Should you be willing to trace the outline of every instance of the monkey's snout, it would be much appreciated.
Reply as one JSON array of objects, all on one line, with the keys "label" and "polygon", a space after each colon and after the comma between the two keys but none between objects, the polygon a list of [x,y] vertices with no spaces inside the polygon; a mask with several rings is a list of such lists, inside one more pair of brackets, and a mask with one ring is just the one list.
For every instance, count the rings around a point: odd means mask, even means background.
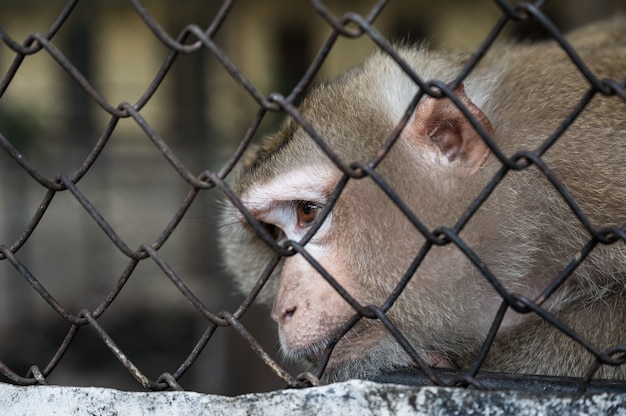
[{"label": "monkey's snout", "polygon": [[279,308],[275,306],[272,311],[271,315],[272,319],[281,325],[284,325],[291,321],[291,319],[294,315],[297,309],[297,306],[285,307],[281,307]]}]

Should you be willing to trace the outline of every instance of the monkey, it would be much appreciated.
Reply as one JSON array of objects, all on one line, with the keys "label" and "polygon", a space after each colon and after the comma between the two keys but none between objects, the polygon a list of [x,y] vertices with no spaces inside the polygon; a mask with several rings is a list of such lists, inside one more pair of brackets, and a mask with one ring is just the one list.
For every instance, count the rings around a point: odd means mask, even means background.
[{"label": "monkey", "polygon": [[[543,146],[591,89],[591,84],[554,40],[494,44],[452,92],[474,119],[473,125],[451,97],[426,94],[390,55],[379,51],[357,67],[312,89],[297,110],[345,166],[370,163],[400,127],[397,140],[373,168],[426,230],[452,229],[489,183],[502,171],[503,162],[483,137],[484,133],[507,159],[520,152],[541,152],[540,160],[577,203],[573,209],[536,162],[523,169],[509,169],[460,230],[457,237],[473,252],[503,290],[533,300],[554,317],[600,351],[616,346],[623,357],[626,343],[626,248],[623,236],[611,244],[595,244],[580,264],[548,297],[541,294],[594,239],[594,232],[612,227],[624,231],[626,222],[626,103],[619,96],[595,94],[585,108],[550,146]],[[428,367],[467,370],[473,366],[503,302],[503,296],[457,243],[432,244],[370,174],[349,178],[294,118],[290,116],[275,134],[267,136],[245,153],[230,184],[249,217],[229,202],[223,212],[220,240],[225,266],[245,293],[249,292],[277,254],[272,247],[298,241],[319,267],[312,265],[301,251],[282,256],[257,299],[271,305],[271,318],[277,322],[280,347],[285,357],[314,367],[319,364],[330,340],[358,312],[322,275],[321,268],[360,305],[383,305],[406,274],[409,283],[385,314]],[[596,358],[590,352],[538,315],[507,307],[480,371],[575,377],[584,376]],[[334,346],[324,371],[326,381],[371,377],[379,373],[417,367],[416,363],[379,320],[361,317]],[[596,78],[623,82],[626,78],[626,19],[620,17],[574,30],[566,37]],[[472,52],[445,51],[420,45],[398,46],[395,50],[422,80],[439,80],[449,86],[471,58]],[[593,376],[598,378],[626,379],[626,365],[602,365]],[[253,221],[265,230],[265,239],[254,231]],[[589,220],[587,226],[576,216],[578,210]],[[421,252],[426,253],[412,269]]]}]

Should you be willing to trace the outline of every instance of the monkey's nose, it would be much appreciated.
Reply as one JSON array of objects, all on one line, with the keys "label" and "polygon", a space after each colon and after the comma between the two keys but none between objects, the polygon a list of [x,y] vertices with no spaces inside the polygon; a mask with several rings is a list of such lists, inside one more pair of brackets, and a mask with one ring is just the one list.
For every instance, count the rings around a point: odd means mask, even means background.
[{"label": "monkey's nose", "polygon": [[297,308],[295,305],[291,307],[280,308],[274,307],[271,314],[272,319],[281,325],[288,323],[296,312]]}]

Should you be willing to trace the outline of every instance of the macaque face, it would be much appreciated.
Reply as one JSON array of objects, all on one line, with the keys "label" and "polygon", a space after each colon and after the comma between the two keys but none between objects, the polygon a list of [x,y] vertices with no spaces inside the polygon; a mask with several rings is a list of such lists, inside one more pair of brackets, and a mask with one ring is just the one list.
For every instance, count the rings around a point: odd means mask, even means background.
[{"label": "macaque face", "polygon": [[[313,360],[323,352],[330,336],[356,312],[300,253],[283,259],[278,287],[273,303],[271,316],[278,324],[281,347],[286,356]],[[253,186],[241,196],[242,202],[255,218],[264,224],[279,244],[287,240],[298,242],[304,238],[314,222],[326,208],[329,198],[340,178],[340,171],[327,164],[321,165],[302,166],[299,170],[286,172],[264,183]],[[350,267],[351,257],[351,248],[359,244],[353,241],[348,246],[341,235],[343,212],[341,208],[346,199],[341,197],[304,248],[336,281],[354,297],[361,298],[361,289],[354,274],[358,269]]]},{"label": "macaque face", "polygon": [[[283,260],[279,286],[270,316],[278,323],[282,349],[290,355],[307,355],[309,351],[326,342],[328,328],[335,328],[351,315],[351,308],[299,253]],[[338,171],[330,169],[326,166],[305,166],[301,170],[284,173],[265,183],[252,187],[241,196],[242,202],[255,218],[264,224],[279,244],[289,239],[295,242],[301,241],[327,204],[328,198],[339,178]],[[346,275],[333,233],[333,212],[331,212],[304,248],[328,271],[339,278],[340,284],[352,286]]]},{"label": "macaque face", "polygon": [[[289,240],[300,242],[323,210],[330,209],[320,228],[304,246],[307,253],[361,305],[382,305],[408,269],[425,240],[370,178],[349,181],[332,209],[326,205],[341,177],[341,172],[329,162],[302,166],[298,170],[286,171],[264,182],[251,184],[241,195],[242,203],[256,219],[261,222],[279,243]],[[279,282],[273,301],[271,316],[277,322],[281,348],[286,356],[315,363],[323,353],[330,339],[357,311],[352,307],[300,253],[283,259],[279,276],[274,276]],[[362,319],[335,346],[327,368],[330,373],[356,360],[363,361],[366,351],[379,353],[377,349],[393,345],[393,350],[399,350],[397,343],[380,323],[374,320]],[[418,299],[423,299],[423,308],[416,308],[428,313],[430,302],[441,300],[437,284],[448,284],[425,274],[423,280],[416,276],[410,286],[389,313],[391,317],[398,316],[395,322],[401,326],[403,321],[416,316],[416,309],[412,304]],[[422,351],[422,358],[430,365],[444,367],[452,366],[434,346]],[[423,193],[412,189],[407,198],[418,201]],[[422,329],[429,331],[431,318],[426,318]],[[399,191],[403,188],[401,183],[393,183]],[[241,215],[239,219],[245,226],[245,220]],[[422,187],[428,189],[427,184],[423,182]],[[439,273],[431,269],[433,276]],[[406,149],[398,148],[406,154]],[[385,163],[380,170],[385,171]]]},{"label": "macaque face", "polygon": [[[323,223],[304,246],[304,250],[360,305],[381,307],[408,272],[411,264],[424,245],[426,239],[371,178],[350,179],[332,208],[327,204],[343,174],[302,129],[291,123],[268,142],[274,144],[267,158],[256,164],[236,189],[243,204],[253,217],[260,222],[278,243],[302,241],[323,211],[326,215]],[[423,219],[430,220],[430,226],[447,224],[436,216],[450,211],[444,193],[453,193],[455,178],[467,176],[481,166],[488,154],[486,148],[459,118],[459,112],[447,102],[426,98],[398,142],[377,169],[402,200]],[[271,316],[278,324],[281,348],[288,357],[303,358],[314,363],[319,359],[331,339],[357,312],[301,253],[284,258],[277,274]],[[408,329],[424,361],[433,366],[452,367],[439,346],[448,342],[448,336],[463,337],[463,331],[455,333],[444,320],[454,318],[458,312],[452,307],[446,310],[445,304],[455,305],[455,295],[448,287],[462,274],[455,272],[451,279],[440,279],[457,261],[466,262],[462,255],[452,249],[434,249],[387,314],[398,328]],[[377,102],[359,112],[340,113],[326,107],[304,107],[301,111],[325,137],[343,159],[351,162],[369,160],[384,142],[394,123]],[[376,320],[362,318],[334,348],[327,369],[331,373],[356,361],[378,360],[381,355],[395,354],[404,357],[395,361],[410,361],[389,332]],[[232,258],[227,256],[234,270],[246,268],[245,273],[258,277],[263,267],[247,259],[258,259],[258,252],[266,252],[271,259],[271,249],[258,239],[242,214],[235,214],[251,240],[258,240],[254,245],[238,242]],[[475,307],[462,310],[467,318],[483,324],[481,302],[476,300]],[[483,115],[469,100],[461,86],[458,93],[478,116]],[[351,143],[367,143],[367,146],[346,147]],[[319,92],[314,92],[309,102],[316,102]],[[345,103],[342,107],[349,110],[351,103]]]}]

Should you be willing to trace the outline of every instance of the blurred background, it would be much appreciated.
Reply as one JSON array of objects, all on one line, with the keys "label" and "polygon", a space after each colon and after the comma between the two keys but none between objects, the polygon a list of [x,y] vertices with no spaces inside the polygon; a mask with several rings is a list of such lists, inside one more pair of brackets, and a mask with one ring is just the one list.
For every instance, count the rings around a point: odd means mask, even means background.
[{"label": "blurred background", "polygon": [[[0,100],[0,133],[49,179],[60,173],[70,175],[81,165],[110,118],[46,52],[27,57]],[[181,56],[141,114],[194,173],[221,168],[243,136],[258,109],[256,102],[235,82],[207,49],[198,53]],[[190,189],[131,118],[120,121],[100,158],[79,184],[79,188],[132,249],[153,241],[165,227]],[[151,82],[168,53],[126,0],[92,0],[79,2],[52,42],[111,104],[137,101]],[[129,263],[68,192],[58,193],[35,232],[16,255],[69,312],[76,314],[83,308],[92,309],[101,303]],[[332,31],[308,1],[238,0],[217,34],[215,42],[263,95],[276,91],[287,96]],[[164,371],[175,372],[205,330],[208,324],[150,260],[140,262],[123,292],[99,321],[130,359],[153,381]],[[59,347],[69,327],[29,285],[7,260],[0,262],[0,361],[22,376],[33,365],[44,367]],[[243,298],[234,289],[221,267],[216,239],[216,222],[220,207],[219,191],[201,192],[160,253],[211,311],[235,310]],[[391,0],[374,25],[386,38],[407,43],[429,39],[432,45],[453,48],[477,46],[487,35],[502,14],[492,1],[429,0]],[[198,360],[179,382],[185,389],[227,395],[278,389],[284,386],[232,328],[218,329]],[[53,384],[142,389],[91,329],[81,331],[48,381]],[[23,232],[47,192],[4,152],[0,149],[0,244],[11,246]],[[0,0],[0,30],[20,44],[32,32],[45,33],[67,2],[59,0]],[[147,0],[141,3],[173,38],[190,22],[207,28],[222,2],[191,0]],[[545,11],[563,30],[626,10],[623,0],[571,0],[567,2],[548,2]],[[354,40],[340,39],[332,50],[317,78],[326,79],[358,63],[376,48],[371,40],[365,37]],[[276,332],[267,309],[258,305],[244,317],[243,324],[278,361]],[[325,2],[337,16],[351,10],[366,16],[374,2],[337,0]],[[507,36],[520,39],[543,37],[536,25],[509,26]],[[0,78],[5,76],[16,53],[0,42]],[[272,131],[283,117],[272,113],[264,119],[257,137]],[[301,370],[288,366],[295,375]]]}]

